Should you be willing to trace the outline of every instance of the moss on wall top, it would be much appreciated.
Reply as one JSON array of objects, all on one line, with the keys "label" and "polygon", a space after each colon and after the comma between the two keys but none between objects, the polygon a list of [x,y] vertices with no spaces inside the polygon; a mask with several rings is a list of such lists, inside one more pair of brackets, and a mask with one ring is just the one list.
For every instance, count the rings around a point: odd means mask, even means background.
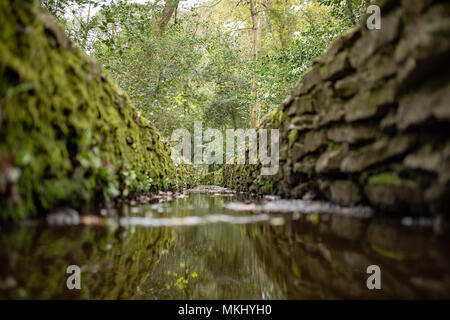
[{"label": "moss on wall top", "polygon": [[168,147],[163,144],[155,128],[142,117],[124,92],[114,84],[110,78],[93,59],[77,48],[66,36],[62,28],[55,19],[41,9],[38,1],[0,1],[0,220],[16,220],[65,203],[78,207],[83,203],[95,199],[109,199],[121,195],[125,196],[155,189],[167,189],[176,183],[176,170],[170,158]]}]

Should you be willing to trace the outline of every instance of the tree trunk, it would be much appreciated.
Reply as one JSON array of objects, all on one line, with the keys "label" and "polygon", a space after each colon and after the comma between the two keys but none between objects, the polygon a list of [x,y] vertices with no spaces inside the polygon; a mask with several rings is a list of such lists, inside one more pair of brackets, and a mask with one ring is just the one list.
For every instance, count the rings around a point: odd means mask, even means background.
[{"label": "tree trunk", "polygon": [[351,0],[347,0],[347,5],[349,12],[349,16],[350,20],[353,25],[356,25],[356,17],[355,17],[352,5]]},{"label": "tree trunk", "polygon": [[[252,24],[253,43],[252,44],[252,56],[255,66],[258,58],[258,53],[261,35],[261,27],[262,17],[261,13],[257,11],[256,6],[255,0],[250,0],[250,9]],[[260,103],[258,99],[258,85],[257,70],[256,65],[253,69],[253,74],[252,95],[254,99],[254,103],[252,107],[251,114],[251,128],[256,128],[258,121],[260,113]]]},{"label": "tree trunk", "polygon": [[161,36],[164,31],[165,28],[169,22],[173,14],[177,8],[180,1],[181,0],[166,0],[165,6],[155,26],[155,34],[159,37]]},{"label": "tree trunk", "polygon": [[88,38],[88,34],[90,30],[89,26],[90,20],[91,6],[91,2],[89,2],[88,9],[88,10],[85,27],[85,34],[84,32],[82,47],[84,51],[86,51],[86,47]]},{"label": "tree trunk", "polygon": [[[156,39],[159,40],[164,32],[165,29],[171,18],[173,14],[177,8],[180,1],[181,0],[166,0],[164,8],[156,22],[153,32],[155,37],[156,35]],[[151,66],[153,59],[153,52],[149,51],[147,55],[148,59],[147,63]],[[156,6],[159,1],[160,0],[155,0],[153,6]]]}]

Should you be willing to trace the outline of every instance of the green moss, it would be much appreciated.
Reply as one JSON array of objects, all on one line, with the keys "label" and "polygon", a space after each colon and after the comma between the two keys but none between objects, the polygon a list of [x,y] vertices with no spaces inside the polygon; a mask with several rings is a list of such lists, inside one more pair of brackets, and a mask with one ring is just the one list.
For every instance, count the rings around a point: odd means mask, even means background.
[{"label": "green moss", "polygon": [[333,142],[329,142],[328,144],[327,151],[336,151],[340,149],[341,145]]},{"label": "green moss", "polygon": [[390,251],[386,249],[376,245],[372,244],[371,246],[374,251],[380,255],[386,258],[395,260],[400,261],[401,261],[405,258],[404,257],[402,254]]},{"label": "green moss", "polygon": [[268,195],[269,194],[273,193],[273,181],[270,181],[270,180],[266,182],[265,185],[265,191]]},{"label": "green moss", "polygon": [[200,178],[200,182],[203,184],[210,185],[217,185],[221,186],[224,185],[224,171],[222,167],[221,169],[220,169],[216,171],[206,173],[203,177]]},{"label": "green moss", "polygon": [[403,183],[403,180],[399,178],[396,174],[389,172],[384,172],[386,173],[382,173],[369,177],[368,182],[370,184],[390,184],[399,185]]},{"label": "green moss", "polygon": [[[5,97],[0,100],[0,167],[20,172],[20,177],[15,181],[4,178],[0,192],[0,220],[15,220],[47,210],[61,204],[68,204],[76,207],[94,199],[110,199],[120,194],[131,195],[158,189],[170,188],[176,185],[179,177],[169,155],[169,149],[164,145],[154,127],[141,117],[126,95],[119,89],[92,59],[69,43],[57,22],[48,14],[39,14],[39,1],[11,2],[1,0],[0,5],[0,18],[2,25],[0,32],[0,97]],[[126,177],[121,173],[131,171],[135,174]]]},{"label": "green moss", "polygon": [[298,135],[298,131],[296,130],[291,130],[290,132],[289,130],[288,137],[289,145],[292,145],[295,140],[297,139]]},{"label": "green moss", "polygon": [[337,276],[341,276],[345,275],[345,271],[344,271],[343,267],[336,263],[332,262],[331,261],[331,266],[333,274]]},{"label": "green moss", "polygon": [[278,127],[282,122],[284,117],[284,113],[280,108],[278,116]]},{"label": "green moss", "polygon": [[310,219],[311,223],[315,225],[320,223],[320,218],[319,213],[315,212],[310,215]]}]

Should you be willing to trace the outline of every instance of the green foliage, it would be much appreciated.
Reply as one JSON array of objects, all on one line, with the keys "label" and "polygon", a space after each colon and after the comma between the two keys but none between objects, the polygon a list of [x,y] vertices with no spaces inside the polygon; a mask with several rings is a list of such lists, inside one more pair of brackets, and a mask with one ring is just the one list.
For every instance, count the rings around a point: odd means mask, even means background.
[{"label": "green foliage", "polygon": [[[164,3],[139,3],[121,0],[109,2],[103,0],[65,1],[42,0],[42,5],[65,23],[69,36],[84,49],[99,60],[121,87],[126,90],[143,115],[151,121],[165,136],[169,136],[173,130],[182,127],[192,130],[194,121],[202,119],[207,126],[224,130],[228,128],[244,128],[249,126],[251,108],[256,98],[261,106],[261,118],[278,105],[310,65],[314,58],[320,55],[335,37],[353,26],[348,20],[348,6],[342,1],[313,1],[276,0],[262,4],[256,1],[257,8],[262,15],[261,36],[258,59],[254,60],[251,54],[251,22],[248,4],[232,0],[210,3],[184,10],[180,5],[162,31],[158,32],[165,7]],[[352,0],[356,18],[360,16],[363,1]],[[257,96],[251,91],[256,74],[258,92]]]}]

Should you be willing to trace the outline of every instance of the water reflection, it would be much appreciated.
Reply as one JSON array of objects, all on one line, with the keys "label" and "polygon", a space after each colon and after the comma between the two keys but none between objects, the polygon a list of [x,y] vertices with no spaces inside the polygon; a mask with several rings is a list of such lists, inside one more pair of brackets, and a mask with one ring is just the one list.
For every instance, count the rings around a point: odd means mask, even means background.
[{"label": "water reflection", "polygon": [[[155,270],[142,288],[140,298],[145,299],[282,299],[284,295],[278,286],[265,274],[254,250],[248,239],[245,226],[240,223],[252,217],[232,215],[223,206],[223,202],[233,200],[235,198],[199,195],[194,194],[188,199],[174,205],[177,216],[191,216],[195,214],[199,219],[206,218],[210,219],[209,215],[213,213],[218,216],[227,217],[225,222],[230,222],[234,218],[235,224],[225,223],[207,224],[203,226],[189,227],[181,227],[176,229],[176,238],[167,254],[160,261]],[[255,218],[254,222],[269,221],[269,215],[256,215],[255,217],[264,217],[259,221]],[[256,226],[256,224],[251,224],[247,226]],[[191,202],[192,206],[185,204]]]},{"label": "water reflection", "polygon": [[[220,195],[215,191],[209,194],[195,193],[188,196],[174,196],[170,202],[139,204],[115,209],[122,217],[105,214],[99,219],[86,216],[80,218],[81,225],[63,226],[33,225],[25,227],[3,228],[0,234],[0,298],[77,298],[162,299],[251,299],[406,298],[450,298],[449,233],[439,228],[440,232],[427,220],[375,218],[363,210],[339,212],[335,207],[323,206],[334,210],[298,210],[297,206],[283,202],[283,214],[270,212],[277,207],[276,202],[260,204],[259,199],[246,199],[244,195],[230,194]],[[369,291],[366,287],[366,268],[373,264],[379,265],[382,273],[382,290]],[[66,290],[66,267],[71,264],[79,265],[82,271],[81,290]],[[244,205],[246,211],[234,211],[237,201]]]},{"label": "water reflection", "polygon": [[[287,299],[417,299],[450,298],[449,236],[436,235],[431,228],[407,228],[392,220],[357,219],[340,215],[322,216],[319,221],[308,219],[307,215],[297,220],[291,220],[282,227],[277,227],[266,225],[247,228],[247,232],[254,249],[266,272],[282,289]],[[369,265],[378,265],[381,269],[382,290],[368,290],[366,286],[367,275],[366,270]]]},{"label": "water reflection", "polygon": [[[72,226],[70,227],[32,227],[22,228],[16,227],[9,230],[2,230],[0,237],[0,299],[133,299],[136,295],[136,289],[145,279],[158,262],[163,251],[169,247],[170,242],[174,239],[172,230],[165,228],[142,229],[130,228],[121,228],[111,229],[102,227],[84,226]],[[66,286],[67,275],[66,270],[69,265],[78,265],[81,269],[81,290],[68,290]]]}]

